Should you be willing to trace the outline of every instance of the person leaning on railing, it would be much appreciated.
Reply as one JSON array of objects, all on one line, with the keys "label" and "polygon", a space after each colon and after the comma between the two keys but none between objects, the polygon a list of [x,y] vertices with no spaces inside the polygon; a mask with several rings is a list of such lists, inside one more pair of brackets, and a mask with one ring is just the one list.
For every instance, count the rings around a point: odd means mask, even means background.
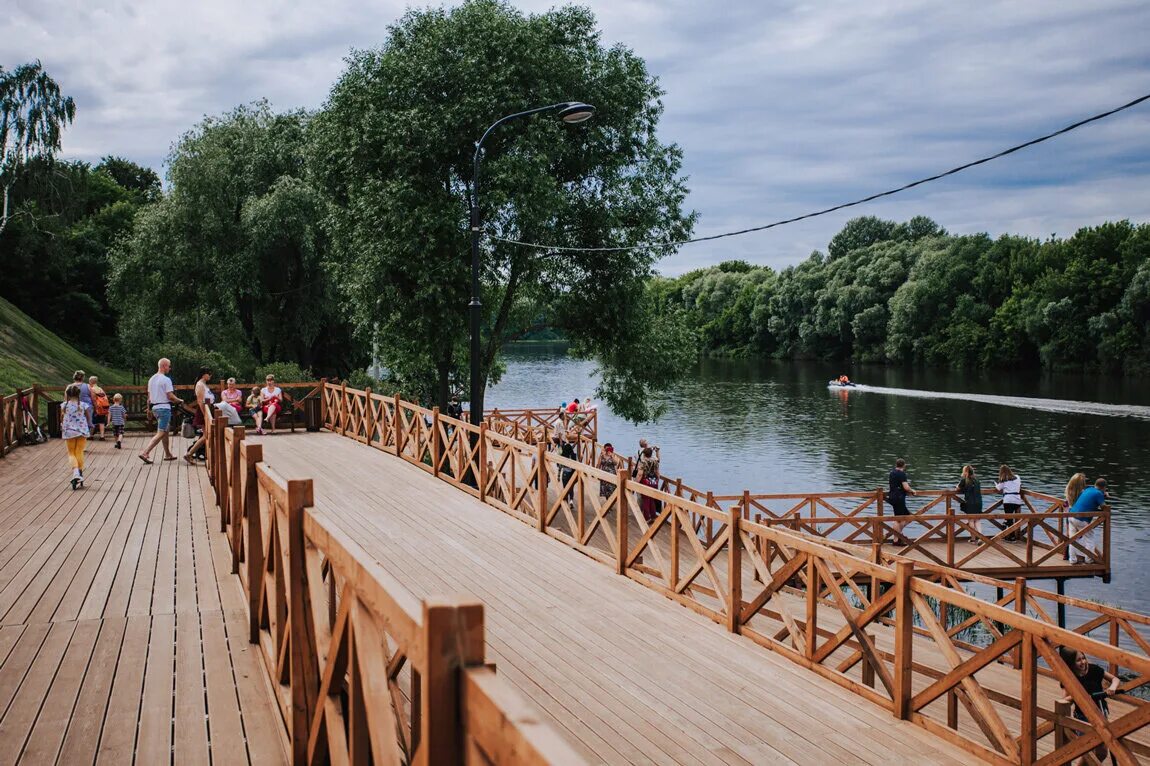
[{"label": "person leaning on railing", "polygon": [[[1086,476],[1081,473],[1075,473],[1068,483],[1065,492],[1069,512],[1074,515],[1067,521],[1071,536],[1077,538],[1077,542],[1089,550],[1094,556],[1098,555],[1096,528],[1083,532],[1094,519],[1093,514],[1100,510],[1107,502],[1107,481],[1102,478],[1097,479],[1093,487],[1086,487]],[[1073,564],[1090,563],[1075,549]]]},{"label": "person leaning on railing", "polygon": [[[995,485],[997,490],[1002,494],[1002,501],[1004,512],[1007,516],[1019,514],[1022,504],[1021,490],[1022,492],[1021,477],[1015,474],[1008,465],[1002,464],[999,470],[998,479]],[[1008,542],[1024,541],[1025,537],[1024,533],[1011,531],[1004,539]]]},{"label": "person leaning on railing", "polygon": [[[961,512],[965,514],[983,514],[983,500],[981,490],[981,484],[972,465],[967,464],[963,467],[960,480],[954,490],[956,494]],[[972,542],[977,545],[982,541],[972,535]]]}]

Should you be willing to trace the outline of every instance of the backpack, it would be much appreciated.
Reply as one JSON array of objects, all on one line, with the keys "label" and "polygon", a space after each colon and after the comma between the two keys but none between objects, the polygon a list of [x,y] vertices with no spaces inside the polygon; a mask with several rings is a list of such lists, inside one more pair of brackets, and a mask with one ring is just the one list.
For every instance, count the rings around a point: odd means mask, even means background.
[{"label": "backpack", "polygon": [[110,409],[110,403],[106,393],[101,393],[94,397],[94,408],[96,416],[107,416]]}]

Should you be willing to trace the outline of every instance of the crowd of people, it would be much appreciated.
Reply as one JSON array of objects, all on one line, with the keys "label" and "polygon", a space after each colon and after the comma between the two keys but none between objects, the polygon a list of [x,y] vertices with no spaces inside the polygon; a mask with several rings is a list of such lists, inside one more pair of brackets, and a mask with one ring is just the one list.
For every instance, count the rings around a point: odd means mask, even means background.
[{"label": "crowd of people", "polygon": [[[193,442],[183,457],[191,465],[205,458],[204,411],[213,409],[227,418],[229,426],[243,424],[243,412],[252,418],[257,434],[266,434],[265,426],[274,431],[286,404],[292,398],[277,385],[274,374],[266,376],[264,387],[253,387],[247,397],[237,386],[235,378],[230,377],[215,391],[211,385],[213,370],[202,366],[194,390],[195,402],[186,402],[177,395],[170,375],[172,363],[164,357],[157,362],[157,370],[147,383],[147,420],[155,423],[155,433],[137,455],[144,464],[153,465],[152,454],[157,447],[162,448],[164,461],[177,459],[171,450],[169,438],[176,411],[184,412],[184,435]],[[73,489],[84,487],[85,451],[90,440],[105,441],[107,430],[111,429],[115,449],[122,449],[128,413],[121,392],[110,396],[100,385],[97,375],[85,378],[84,371],[76,371],[71,384],[66,387],[60,413],[61,434],[66,446],[72,473],[70,482]]]},{"label": "crowd of people", "polygon": [[[1111,499],[1105,478],[1098,477],[1092,486],[1087,487],[1087,476],[1082,473],[1075,473],[1064,489],[1064,499],[1068,512],[1073,515],[1068,519],[1069,533],[1077,545],[1073,546],[1073,564],[1091,563],[1083,554],[1085,549],[1098,557],[1097,526],[1090,528],[1094,515]],[[1008,525],[1004,542],[1026,542],[1027,536],[1024,526],[1011,524],[1010,516],[1020,513],[1023,503],[1022,479],[1008,464],[1001,464],[993,488],[1000,494],[1003,511]],[[954,489],[961,513],[984,514],[982,485],[973,465],[967,464],[962,469],[960,478]],[[891,505],[895,516],[909,516],[906,498],[917,494],[910,485],[905,459],[898,458],[888,476],[888,489],[884,500]],[[897,528],[898,542],[905,545],[909,542],[903,533],[905,522]],[[983,543],[982,537],[972,536],[975,546]],[[989,523],[990,538],[996,536],[997,530]]]}]

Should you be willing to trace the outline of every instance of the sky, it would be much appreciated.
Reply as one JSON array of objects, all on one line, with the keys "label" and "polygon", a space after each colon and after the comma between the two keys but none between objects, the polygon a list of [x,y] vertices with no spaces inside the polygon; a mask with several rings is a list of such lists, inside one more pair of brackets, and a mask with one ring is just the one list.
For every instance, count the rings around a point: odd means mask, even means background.
[{"label": "sky", "polygon": [[[869,195],[992,153],[1150,93],[1150,4],[1144,0],[1012,0],[1008,2],[893,0],[795,2],[770,0],[592,0],[605,45],[622,44],[644,58],[665,91],[660,138],[682,146],[697,237],[760,225]],[[89,0],[8,0],[10,9],[0,16],[0,63],[9,68],[36,58],[77,102],[77,120],[64,136],[64,158],[97,161],[106,154],[120,155],[164,173],[163,162],[173,142],[203,118],[264,97],[278,110],[321,107],[350,50],[380,46],[390,25],[409,7],[430,6],[383,0],[329,0],[323,4],[263,0],[131,1]],[[1010,157],[876,203],[759,233],[684,247],[658,263],[660,272],[674,274],[736,257],[778,268],[797,263],[825,245],[850,218],[864,214],[899,220],[926,214],[953,233],[1013,233],[1044,238],[1110,220],[1150,221],[1150,101],[1126,112]],[[524,12],[543,12],[557,3],[520,0],[514,4]]]}]

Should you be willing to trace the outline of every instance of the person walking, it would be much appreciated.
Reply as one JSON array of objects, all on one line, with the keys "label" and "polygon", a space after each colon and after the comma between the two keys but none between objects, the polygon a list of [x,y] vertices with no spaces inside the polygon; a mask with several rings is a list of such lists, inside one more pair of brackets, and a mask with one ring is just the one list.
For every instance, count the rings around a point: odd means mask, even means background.
[{"label": "person walking", "polygon": [[87,439],[90,434],[89,420],[91,407],[81,401],[79,384],[74,383],[65,389],[65,401],[60,410],[62,437],[65,443],[73,473],[71,481],[73,491],[83,487],[84,451]]},{"label": "person walking", "polygon": [[[998,479],[995,485],[997,490],[1001,493],[1004,512],[1008,516],[1018,514],[1022,505],[1022,499],[1021,494],[1022,490],[1021,477],[1014,473],[1007,464],[1002,464],[999,470]],[[1016,542],[1025,540],[1025,534],[1019,531],[1012,531],[1004,538],[1008,542]]]},{"label": "person walking", "polygon": [[108,416],[112,428],[115,441],[114,446],[115,449],[122,449],[123,433],[127,415],[126,409],[123,404],[123,399],[122,394],[116,393],[113,397]]},{"label": "person walking", "polygon": [[[621,465],[621,460],[618,454],[615,452],[612,444],[608,442],[603,445],[603,450],[597,463],[596,467],[600,470],[615,476]],[[608,498],[614,490],[616,486],[614,482],[609,482],[604,480],[600,480],[599,485],[599,493],[601,498]]]},{"label": "person walking", "polygon": [[[907,465],[905,459],[898,458],[888,476],[888,488],[887,501],[892,507],[895,517],[905,517],[910,515],[906,503],[906,498],[917,494],[910,486],[906,469]],[[909,541],[904,532],[906,521],[898,521],[895,526],[897,535],[896,542],[900,545],[908,545]]]},{"label": "person walking", "polygon": [[214,415],[214,406],[215,396],[208,385],[213,373],[209,367],[201,367],[199,378],[195,386],[195,410],[193,424],[202,429],[197,439],[184,454],[185,461],[192,465],[196,465],[196,456],[204,447],[206,443],[207,427],[207,418]]},{"label": "person walking", "polygon": [[108,420],[108,414],[110,406],[110,402],[106,393],[99,385],[98,377],[94,375],[88,379],[89,393],[93,406],[92,425],[98,429],[98,438],[101,442],[105,440],[105,430]]},{"label": "person walking", "polygon": [[89,430],[93,427],[93,418],[94,410],[90,386],[85,380],[85,372],[82,370],[75,370],[73,377],[73,383],[79,387],[81,403],[86,404],[87,407]]},{"label": "person walking", "polygon": [[148,381],[148,405],[157,422],[157,432],[138,456],[142,462],[149,465],[153,463],[151,456],[152,450],[158,445],[162,445],[164,453],[164,460],[176,460],[169,447],[169,429],[172,412],[172,404],[183,404],[174,391],[174,387],[168,374],[172,365],[168,358],[160,358],[157,363],[157,371]]},{"label": "person walking", "polygon": [[[660,474],[660,461],[653,447],[647,446],[642,451],[636,474],[639,483],[658,490]],[[661,502],[646,495],[640,495],[640,508],[645,520],[649,523],[654,521],[661,511]]]},{"label": "person walking", "polygon": [[[1109,718],[1109,710],[1107,698],[1117,693],[1121,679],[1096,664],[1091,663],[1084,653],[1069,646],[1061,646],[1058,651],[1063,662],[1070,668],[1079,684],[1097,707],[1103,718]],[[1099,745],[1093,749],[1093,754],[1099,763],[1104,762],[1109,754],[1105,745]],[[1089,720],[1075,701],[1073,714],[1075,719],[1084,722]],[[1060,702],[1069,702],[1073,699],[1064,683],[1061,688],[1068,693]]]},{"label": "person walking", "polygon": [[[955,488],[960,510],[963,514],[981,514],[983,510],[983,502],[980,482],[975,473],[974,467],[968,464],[963,467],[960,480]],[[977,545],[981,541],[972,534],[972,541]]]}]

